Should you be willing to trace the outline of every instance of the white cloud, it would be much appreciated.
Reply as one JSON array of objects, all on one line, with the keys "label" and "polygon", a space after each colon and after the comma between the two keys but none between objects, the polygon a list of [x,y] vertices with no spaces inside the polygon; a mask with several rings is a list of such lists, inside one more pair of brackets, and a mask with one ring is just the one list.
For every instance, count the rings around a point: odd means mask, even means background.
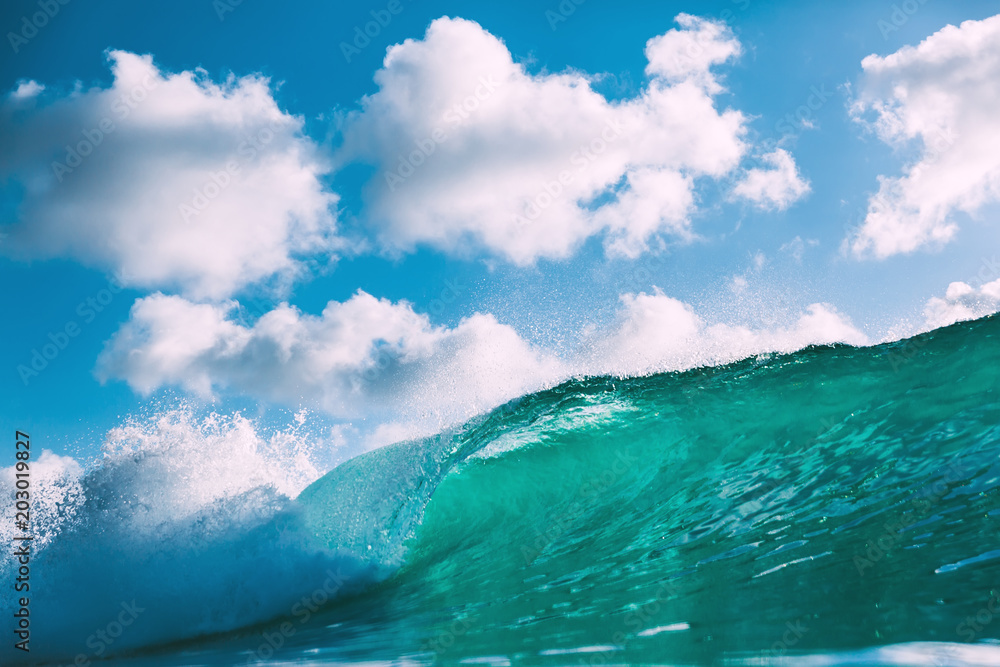
[{"label": "white cloud", "polygon": [[319,180],[326,169],[311,142],[302,135],[302,120],[280,110],[265,79],[253,76],[213,83],[203,71],[172,74],[161,72],[148,57],[114,50],[109,55],[114,82],[107,88],[77,89],[64,95],[50,94],[34,82],[22,83],[0,106],[0,133],[9,143],[0,156],[0,179],[13,179],[23,187],[18,223],[7,228],[4,253],[18,257],[67,257],[121,274],[128,284],[141,287],[179,289],[196,297],[222,298],[253,282],[287,283],[301,273],[300,257],[331,252],[335,247],[333,206],[337,200]]},{"label": "white cloud", "polygon": [[859,231],[846,241],[853,255],[882,258],[948,242],[957,233],[956,212],[976,213],[983,205],[1000,200],[1000,116],[996,111],[1000,106],[1000,15],[984,20],[963,22],[959,27],[947,26],[915,47],[909,46],[883,58],[874,54],[863,59],[864,79],[852,112],[859,120],[874,115],[871,124],[883,141],[902,148],[914,144],[919,145],[920,157],[905,167],[901,176],[880,176],[878,193],[870,199],[866,217]]},{"label": "white cloud", "polygon": [[337,418],[365,420],[369,447],[434,431],[490,409],[503,402],[575,375],[634,375],[728,362],[761,352],[791,352],[806,345],[839,342],[864,345],[868,339],[830,306],[814,303],[788,327],[756,330],[727,324],[709,324],[687,304],[659,293],[623,295],[617,319],[610,327],[585,333],[578,351],[564,358],[526,342],[516,331],[488,314],[473,314],[452,328],[434,326],[405,302],[395,303],[360,292],[344,302],[330,302],[319,316],[305,314],[284,304],[261,317],[252,327],[235,322],[237,303],[217,305],[196,304],[176,296],[154,295],[135,302],[130,319],[109,342],[97,365],[101,379],[122,378],[137,391],[148,392],[163,386],[176,386],[205,397],[227,390],[293,406],[312,405]]},{"label": "white cloud", "polygon": [[682,238],[688,238],[692,236],[688,228],[687,217],[694,204],[692,179],[668,168],[661,169],[646,168],[629,172],[626,177],[627,188],[620,193],[615,205],[602,207],[595,215],[595,220],[608,231],[606,246],[609,255],[635,258],[647,250],[647,241],[666,225],[670,227],[675,235]]},{"label": "white cloud", "polygon": [[759,208],[784,210],[807,194],[811,190],[808,181],[803,180],[799,173],[793,158],[786,150],[778,148],[760,159],[771,168],[751,168],[733,190],[733,195],[749,200]]},{"label": "white cloud", "polygon": [[710,68],[741,55],[742,47],[724,23],[706,20],[686,14],[679,14],[676,19],[682,30],[673,30],[649,40],[646,46],[646,55],[649,63],[645,69],[648,75],[662,78],[666,82],[672,84],[690,81],[695,82],[702,88],[712,94],[722,92],[722,88]]},{"label": "white cloud", "polygon": [[367,162],[378,168],[366,187],[367,219],[380,230],[383,245],[405,251],[421,243],[463,254],[479,247],[523,266],[541,258],[565,258],[589,237],[602,235],[610,254],[636,257],[657,237],[691,238],[690,219],[696,204],[693,192],[696,178],[720,178],[735,169],[748,149],[743,140],[747,119],[740,111],[718,108],[714,96],[724,90],[712,69],[740,55],[741,46],[726,25],[682,14],[676,19],[680,26],[646,44],[648,86],[633,98],[611,102],[593,89],[591,77],[577,71],[531,74],[511,56],[504,43],[471,21],[443,18],[432,22],[423,40],[408,40],[389,49],[382,68],[374,75],[379,91],[361,101],[361,110],[346,115],[338,163]]},{"label": "white cloud", "polygon": [[977,289],[963,282],[954,282],[949,285],[944,298],[934,297],[928,300],[923,310],[926,330],[950,325],[956,322],[977,319],[1000,311],[1000,280],[995,280]]},{"label": "white cloud", "polygon": [[608,332],[597,336],[592,340],[586,362],[588,373],[601,374],[632,375],[687,369],[699,366],[726,363],[764,352],[791,352],[809,345],[823,345],[837,343],[864,345],[868,343],[867,337],[852,325],[849,320],[827,304],[813,303],[791,326],[757,331],[743,326],[724,324],[709,324],[688,305],[657,290],[654,294],[626,294],[621,297],[622,305],[616,325]]},{"label": "white cloud", "polygon": [[18,82],[17,86],[9,95],[10,98],[17,101],[26,100],[36,97],[43,91],[45,87],[33,80],[23,80]]},{"label": "white cloud", "polygon": [[195,304],[180,297],[157,294],[135,302],[129,322],[111,340],[97,363],[101,378],[119,377],[144,394],[164,385],[175,385],[205,397],[224,387],[287,404],[314,405],[340,418],[374,417],[433,422],[434,427],[471,416],[538,387],[561,373],[561,363],[522,340],[515,331],[489,315],[477,314],[463,320],[454,328],[436,327],[404,301],[395,304],[360,291],[344,303],[330,302],[319,316],[306,315],[284,304],[261,317],[251,328],[232,321],[237,304]]}]

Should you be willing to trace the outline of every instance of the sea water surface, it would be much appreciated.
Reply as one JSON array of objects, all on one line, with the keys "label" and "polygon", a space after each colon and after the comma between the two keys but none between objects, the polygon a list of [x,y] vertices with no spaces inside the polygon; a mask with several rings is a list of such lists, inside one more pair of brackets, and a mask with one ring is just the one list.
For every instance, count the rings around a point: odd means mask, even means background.
[{"label": "sea water surface", "polygon": [[[33,661],[48,664],[167,665],[469,664],[474,665],[662,664],[679,665],[1000,665],[1000,317],[990,317],[876,347],[812,347],[793,354],[761,356],[724,366],[632,378],[582,378],[518,399],[449,432],[368,452],[335,468],[292,499],[266,477],[207,500],[188,515],[169,509],[179,481],[160,487],[155,480],[187,478],[167,448],[125,452],[111,463],[76,478],[64,469],[51,472],[52,523],[35,557]],[[110,643],[95,638],[100,630],[119,634]],[[30,663],[7,652],[3,664]]]}]

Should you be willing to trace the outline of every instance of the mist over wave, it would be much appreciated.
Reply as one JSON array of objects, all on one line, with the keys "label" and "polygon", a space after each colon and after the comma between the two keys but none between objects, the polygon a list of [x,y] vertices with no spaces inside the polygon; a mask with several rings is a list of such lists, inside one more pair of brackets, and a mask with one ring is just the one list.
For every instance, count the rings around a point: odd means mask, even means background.
[{"label": "mist over wave", "polygon": [[[870,343],[869,338],[831,305],[818,302],[752,325],[700,314],[690,305],[655,289],[650,293],[623,294],[609,322],[586,324],[580,331],[555,334],[554,339],[568,339],[564,350],[557,340],[533,343],[522,334],[536,325],[522,320],[517,328],[487,313],[474,313],[452,326],[437,326],[405,301],[393,302],[359,291],[344,302],[330,301],[319,315],[307,314],[288,304],[279,304],[251,323],[241,320],[237,302],[214,305],[158,294],[136,301],[129,319],[108,344],[97,364],[101,378],[122,378],[135,390],[145,393],[172,386],[209,400],[235,389],[265,404],[309,407],[349,425],[344,435],[366,438],[372,447],[431,434],[464,422],[510,400],[576,377],[600,375],[637,376],[729,362],[757,354],[794,351],[810,345]],[[359,422],[365,422],[365,433],[356,432]]]}]

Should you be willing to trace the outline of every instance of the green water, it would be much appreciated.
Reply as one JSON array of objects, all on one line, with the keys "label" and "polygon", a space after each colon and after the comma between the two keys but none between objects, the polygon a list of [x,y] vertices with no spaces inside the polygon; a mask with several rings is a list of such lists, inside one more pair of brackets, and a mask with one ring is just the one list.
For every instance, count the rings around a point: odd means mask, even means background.
[{"label": "green water", "polygon": [[[412,464],[420,473],[392,480],[404,493],[376,495],[381,524],[410,532],[399,571],[375,590],[327,612],[341,624],[329,632],[331,651],[348,660],[400,658],[447,662],[489,657],[518,664],[771,662],[780,656],[835,655],[855,649],[911,642],[983,642],[1000,636],[1000,619],[968,624],[966,618],[993,607],[1000,589],[1000,405],[997,391],[1000,321],[993,317],[876,349],[820,348],[723,367],[634,379],[603,378],[573,381],[506,406],[453,436],[372,453],[350,470],[335,472],[302,494],[322,535],[330,494],[337,494],[347,472],[363,490],[367,474]],[[426,508],[407,517],[412,499],[433,491]],[[362,493],[353,508],[369,520]],[[380,536],[391,543],[392,528]]]},{"label": "green water", "polygon": [[[292,508],[313,546],[351,558],[372,576],[335,589],[340,596],[306,619],[293,611],[264,625],[172,645],[123,660],[132,665],[317,664],[611,664],[1000,665],[1000,404],[997,391],[1000,318],[993,317],[875,348],[828,347],[749,360],[723,367],[638,378],[584,378],[517,400],[452,432],[371,452],[336,468],[303,492]],[[281,531],[263,530],[261,540],[274,540],[299,525],[286,519]]]}]

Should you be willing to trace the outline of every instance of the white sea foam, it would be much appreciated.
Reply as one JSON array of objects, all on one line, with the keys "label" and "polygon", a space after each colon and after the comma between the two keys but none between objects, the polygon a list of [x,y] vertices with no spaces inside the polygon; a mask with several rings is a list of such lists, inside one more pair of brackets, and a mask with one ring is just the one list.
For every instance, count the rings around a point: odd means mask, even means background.
[{"label": "white sea foam", "polygon": [[[292,499],[321,473],[312,463],[310,442],[297,427],[265,437],[251,421],[239,415],[196,418],[190,409],[169,410],[145,422],[134,420],[110,432],[101,459],[86,470],[74,459],[41,451],[31,463],[32,515],[31,609],[34,617],[32,658],[72,658],[80,653],[99,658],[93,634],[118,618],[124,602],[143,610],[107,651],[136,647],[233,629],[293,613],[296,602],[325,586],[328,598],[365,580],[369,568],[347,551],[326,549],[305,530],[300,512]],[[13,467],[0,471],[2,512],[12,517]],[[17,564],[5,549],[0,571],[6,581]],[[9,618],[13,596],[0,599],[0,613]],[[2,538],[10,538],[12,528],[4,522]]]}]

